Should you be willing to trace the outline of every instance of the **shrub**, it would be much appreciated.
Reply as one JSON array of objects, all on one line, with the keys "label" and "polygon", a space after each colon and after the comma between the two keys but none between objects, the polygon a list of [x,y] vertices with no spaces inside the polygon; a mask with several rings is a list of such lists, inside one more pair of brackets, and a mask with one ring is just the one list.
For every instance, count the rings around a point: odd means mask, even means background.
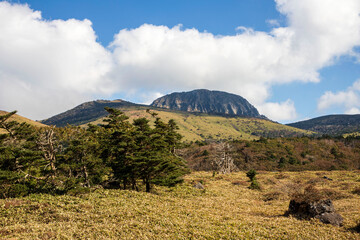
[{"label": "shrub", "polygon": [[252,181],[250,186],[249,187],[250,189],[255,190],[261,190],[260,184],[255,180],[253,181]]},{"label": "shrub", "polygon": [[281,199],[281,198],[284,194],[282,192],[278,191],[274,191],[264,194],[263,200],[266,202],[267,201],[277,200]]},{"label": "shrub", "polygon": [[257,174],[256,170],[252,169],[250,170],[246,173],[246,174],[249,179],[250,179],[251,185],[250,184],[249,188],[255,190],[260,190],[261,188],[259,184],[256,180],[256,174]]},{"label": "shrub", "polygon": [[304,202],[308,203],[315,202],[322,200],[323,200],[327,197],[323,194],[316,188],[312,185],[308,185],[304,190],[303,192],[298,192],[293,195],[292,199],[296,201],[297,202]]},{"label": "shrub", "polygon": [[202,156],[208,156],[209,155],[209,151],[208,150],[204,150],[202,154]]},{"label": "shrub", "polygon": [[256,180],[256,174],[257,174],[256,170],[253,169],[249,170],[246,174],[246,175],[250,180],[251,182],[255,180]]}]

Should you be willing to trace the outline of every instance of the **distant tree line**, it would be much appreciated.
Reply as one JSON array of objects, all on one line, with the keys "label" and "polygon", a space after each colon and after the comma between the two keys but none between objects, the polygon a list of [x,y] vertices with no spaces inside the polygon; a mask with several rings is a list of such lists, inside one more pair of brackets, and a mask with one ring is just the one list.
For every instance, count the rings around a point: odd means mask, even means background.
[{"label": "distant tree line", "polygon": [[147,118],[138,118],[131,123],[121,110],[106,108],[109,115],[101,125],[89,125],[86,129],[79,127],[69,126],[62,128],[51,127],[37,128],[25,123],[8,120],[16,111],[0,116],[0,128],[4,133],[0,135],[0,198],[23,196],[32,193],[48,193],[61,194],[69,192],[86,191],[94,186],[112,188],[118,188],[139,190],[143,187],[146,192],[150,192],[154,184],[173,186],[182,181],[182,176],[189,171],[184,160],[175,154],[175,150],[180,144],[181,136],[177,132],[178,128],[175,122],[171,120],[165,123],[154,113],[149,112],[154,119],[153,125]]}]

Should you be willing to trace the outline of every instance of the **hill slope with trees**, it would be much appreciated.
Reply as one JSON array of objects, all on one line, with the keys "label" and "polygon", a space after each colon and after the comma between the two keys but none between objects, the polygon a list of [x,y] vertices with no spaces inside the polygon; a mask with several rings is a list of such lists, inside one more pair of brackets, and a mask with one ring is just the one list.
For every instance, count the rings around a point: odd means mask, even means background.
[{"label": "hill slope with trees", "polygon": [[289,124],[286,125],[305,130],[316,132],[323,134],[334,135],[341,135],[349,133],[360,132],[360,114],[354,115],[348,115],[343,114],[339,115],[333,115],[323,116],[307,120]]}]

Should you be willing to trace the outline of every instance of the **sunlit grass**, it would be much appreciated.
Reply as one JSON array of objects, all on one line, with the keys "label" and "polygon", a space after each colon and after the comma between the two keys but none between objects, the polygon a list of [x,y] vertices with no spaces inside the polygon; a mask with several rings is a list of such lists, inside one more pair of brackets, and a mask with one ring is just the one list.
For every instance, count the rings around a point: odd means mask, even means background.
[{"label": "sunlit grass", "polygon": [[[360,201],[360,196],[352,192],[360,186],[359,172],[334,171],[336,172],[299,172],[295,173],[287,172],[260,172],[257,177],[263,191],[256,191],[248,189],[249,182],[244,172],[214,176],[210,173],[202,172],[195,172],[187,176],[184,183],[173,188],[156,187],[153,193],[118,190],[108,190],[98,189],[89,194],[74,196],[65,195],[58,196],[35,194],[24,198],[0,200],[0,238],[27,239],[50,239],[54,238],[63,239],[359,239],[360,235],[352,230],[360,219],[359,205]],[[284,216],[289,203],[290,195],[295,191],[302,188],[308,184],[313,184],[320,189],[329,189],[333,192],[335,209],[344,217],[344,227],[337,227],[323,224],[315,220],[308,221]],[[193,184],[199,181],[203,183],[205,190],[193,189]],[[324,179],[323,175],[329,177],[332,181]],[[273,195],[273,199],[269,199],[269,195]]]},{"label": "sunlit grass", "polygon": [[[39,122],[34,121],[29,119],[16,114],[12,116],[11,116],[8,121],[16,121],[20,123],[22,123],[24,122],[36,127],[43,127],[47,126]],[[0,116],[3,115],[7,114],[9,112],[1,111],[0,109]],[[0,134],[6,133],[6,130],[2,129],[0,129]]]}]

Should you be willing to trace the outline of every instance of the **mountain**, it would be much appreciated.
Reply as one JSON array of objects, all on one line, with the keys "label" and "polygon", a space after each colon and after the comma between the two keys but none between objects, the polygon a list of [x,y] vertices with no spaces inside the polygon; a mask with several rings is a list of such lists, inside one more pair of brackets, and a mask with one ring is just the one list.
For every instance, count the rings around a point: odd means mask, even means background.
[{"label": "mountain", "polygon": [[155,100],[150,106],[161,108],[191,112],[204,113],[220,115],[240,116],[245,117],[266,118],[259,114],[258,110],[245,99],[242,97],[237,95],[219,91],[213,91],[202,89],[186,92],[177,92],[166,95]]},{"label": "mountain", "polygon": [[315,118],[308,120],[298,122],[289,124],[286,125],[304,130],[308,130],[324,134],[333,135],[340,135],[348,133],[360,132],[360,114],[354,115],[348,115],[343,114],[339,115],[329,115]]},{"label": "mountain", "polygon": [[145,110],[150,109],[158,114],[165,122],[173,118],[180,128],[179,133],[184,136],[183,141],[191,141],[212,139],[216,140],[223,139],[257,139],[261,136],[267,137],[288,136],[299,136],[312,134],[308,131],[302,130],[270,121],[261,116],[255,108],[243,98],[239,96],[222,92],[203,90],[196,90],[188,93],[175,93],[176,96],[180,95],[177,102],[181,105],[180,100],[188,104],[187,109],[196,112],[181,111],[184,109],[172,109],[160,108],[154,105],[162,100],[157,99],[151,106],[141,105],[121,100],[108,101],[106,100],[100,100],[84,103],[72,109],[41,122],[48,125],[55,125],[59,127],[66,126],[67,124],[76,125],[81,125],[85,127],[88,123],[97,124],[101,124],[107,115],[103,107],[110,107],[120,109],[128,116],[130,121],[136,118],[145,117],[152,121],[155,120]]},{"label": "mountain", "polygon": [[72,109],[47,119],[43,120],[42,123],[49,125],[55,125],[58,127],[62,127],[68,124],[75,125],[79,125],[93,121],[99,118],[104,117],[108,114],[104,108],[107,107],[115,108],[119,108],[131,106],[137,106],[137,104],[118,99],[119,100],[108,101],[110,100],[99,100],[87,102],[80,105]]},{"label": "mountain", "polygon": [[[8,121],[16,121],[20,123],[22,123],[24,122],[36,127],[43,127],[47,126],[39,122],[31,120],[27,118],[21,116],[17,114],[15,114],[9,118]],[[3,115],[7,114],[10,112],[2,111],[0,109],[0,116]],[[4,130],[0,129],[0,134],[5,133]]]}]

